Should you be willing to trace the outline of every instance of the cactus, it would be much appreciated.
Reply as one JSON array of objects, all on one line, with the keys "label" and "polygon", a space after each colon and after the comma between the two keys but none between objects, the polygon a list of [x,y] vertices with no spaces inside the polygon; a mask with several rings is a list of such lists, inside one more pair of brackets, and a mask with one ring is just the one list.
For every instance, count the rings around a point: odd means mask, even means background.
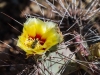
[{"label": "cactus", "polygon": [[[68,65],[72,63],[71,60],[73,60],[72,57],[70,57],[70,52],[69,54],[67,54],[67,51],[69,51],[65,48],[69,48],[69,50],[73,50],[71,49],[74,47],[74,51],[72,53],[71,51],[71,56],[72,55],[76,56],[78,57],[74,58],[74,59],[75,66],[77,63],[81,65],[80,66],[80,68],[85,70],[85,71],[91,75],[92,75],[96,74],[92,72],[96,71],[92,69],[95,67],[91,66],[89,66],[93,63],[88,61],[90,60],[88,59],[87,59],[91,54],[91,52],[89,50],[89,45],[87,40],[86,42],[86,40],[90,39],[91,35],[95,37],[96,36],[94,31],[92,30],[90,25],[92,25],[93,19],[91,19],[100,9],[100,8],[97,8],[96,10],[96,6],[97,6],[99,1],[98,0],[94,1],[91,1],[89,5],[89,7],[88,5],[85,10],[84,8],[81,4],[81,0],[77,2],[75,1],[77,0],[73,0],[69,3],[65,0],[66,1],[61,0],[50,2],[49,0],[45,0],[46,4],[50,6],[47,6],[53,10],[49,13],[51,13],[51,15],[55,15],[52,17],[56,16],[54,17],[58,17],[60,18],[55,18],[57,19],[52,21],[57,22],[61,31],[64,36],[64,41],[62,47],[63,45],[65,46],[64,50],[62,49],[61,48],[61,52],[58,53],[62,56],[67,56],[65,57],[68,59],[65,62],[62,61],[62,65],[63,64],[62,66],[56,64],[59,64],[57,62],[54,64],[55,66],[50,67],[50,69],[54,69],[52,68],[56,66],[61,68],[58,69],[60,70],[56,69],[55,68],[55,72],[53,72],[53,70],[49,72],[49,74],[47,74],[47,71],[46,74],[47,75],[54,75],[52,74],[56,75],[69,74],[70,72],[67,68],[69,68]],[[42,2],[38,0],[37,1],[35,0],[31,0],[34,2],[41,8],[44,8],[46,9],[46,6],[41,4],[43,3]],[[53,58],[52,60],[52,57],[55,57],[55,54],[56,54],[57,57],[56,51],[55,53],[54,51],[54,54],[49,56],[50,57],[46,57],[50,59],[51,59],[51,61],[48,62],[46,59],[46,62],[45,62],[40,65],[44,64],[44,68],[45,67],[47,67],[45,64],[45,63],[52,63]],[[44,10],[42,9],[41,10],[40,12],[44,15],[42,16],[45,16]],[[55,5],[58,4],[59,4],[59,8]],[[59,59],[53,59],[55,60],[54,62],[58,60]],[[76,70],[80,69],[79,68],[79,67],[75,69]],[[72,70],[74,70],[70,67],[71,72]],[[85,61],[86,62],[81,62],[80,64],[80,62],[81,61]],[[77,59],[80,60],[79,62],[77,61]],[[56,58],[60,58],[60,56],[59,56]],[[50,70],[47,68],[48,72]],[[41,19],[44,17],[40,17]],[[49,20],[47,19],[43,18],[46,20]],[[92,41],[90,40],[88,41],[90,42]],[[70,61],[68,60],[69,57]],[[53,11],[54,14],[52,14]],[[66,63],[67,66],[65,66]],[[69,55],[69,56],[68,56],[65,55]],[[88,62],[90,63],[85,63]],[[92,11],[92,15],[91,13]],[[93,28],[95,28],[94,26]],[[70,46],[74,46],[72,47]],[[40,2],[42,3],[39,3]],[[58,15],[60,16],[57,16]],[[84,42],[81,42],[82,41]]]},{"label": "cactus", "polygon": [[[23,40],[26,35],[22,34],[21,34],[17,40],[15,39],[12,40],[17,42],[17,46],[18,46],[22,49],[20,49],[17,47],[17,51],[15,52],[13,47],[8,44],[3,42],[4,41],[0,41],[2,43],[5,45],[7,45],[10,50],[11,53],[13,53],[13,57],[16,55],[21,55],[16,58],[16,61],[23,59],[24,64],[21,65],[24,65],[25,63],[30,65],[25,65],[24,69],[16,75],[19,75],[43,75],[70,75],[76,73],[76,75],[78,75],[81,70],[82,74],[83,75],[85,74],[90,75],[99,75],[99,71],[100,72],[98,63],[99,63],[99,53],[97,53],[94,51],[100,52],[98,51],[100,50],[95,48],[97,47],[99,48],[99,43],[96,43],[100,40],[99,37],[99,31],[98,26],[99,28],[99,23],[94,23],[95,21],[96,16],[100,13],[99,0],[96,0],[89,2],[89,4],[85,7],[81,0],[77,1],[78,0],[42,0],[44,1],[38,0],[31,0],[30,8],[35,12],[29,12],[26,15],[27,18],[37,18],[42,20],[43,21],[38,20],[41,28],[37,28],[41,30],[43,24],[44,29],[45,27],[45,23],[50,26],[50,24],[55,24],[59,25],[57,27],[52,29],[54,34],[59,35],[49,39],[51,43],[48,45],[42,46],[45,47],[46,51],[41,52],[41,51],[35,49],[36,45],[38,48],[38,44],[40,47],[39,40],[40,39],[33,40],[33,38],[32,36],[30,42],[28,39],[27,45],[26,44],[22,46],[21,47],[20,41],[23,42],[21,39],[21,36],[23,35]],[[29,30],[30,28],[27,26],[26,26],[28,21],[24,23],[26,27],[24,27],[23,28],[23,33],[28,30],[30,33],[31,35],[32,30]],[[60,41],[60,42],[54,43],[52,43],[56,41],[51,41],[54,39],[59,39]],[[24,47],[25,45],[30,47],[31,45],[32,49],[26,48],[28,47]],[[19,32],[17,29],[9,24],[12,27]],[[12,19],[19,23],[19,22],[14,19],[10,17]],[[48,32],[48,37],[46,38],[50,37]],[[93,57],[98,57],[98,58],[93,59],[95,58]],[[9,17],[9,16],[3,13],[5,15]],[[63,36],[63,41],[61,40],[62,38]],[[35,7],[39,7],[37,8],[33,8]],[[35,22],[37,23],[36,19]],[[23,25],[22,23],[19,24]],[[54,31],[58,30],[57,31],[57,32]],[[41,33],[38,31],[37,31],[37,32]],[[51,37],[53,35],[52,33]],[[94,45],[91,44],[94,43]],[[27,62],[28,60],[29,62],[29,63]],[[31,64],[30,62],[31,60]]]}]

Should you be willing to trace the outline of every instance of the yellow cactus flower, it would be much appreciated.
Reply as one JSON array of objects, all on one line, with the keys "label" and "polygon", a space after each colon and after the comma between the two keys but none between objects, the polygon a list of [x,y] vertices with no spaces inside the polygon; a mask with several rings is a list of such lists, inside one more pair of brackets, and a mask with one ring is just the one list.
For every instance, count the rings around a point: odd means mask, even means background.
[{"label": "yellow cactus flower", "polygon": [[19,37],[17,44],[18,48],[19,47],[26,52],[27,55],[41,55],[45,53],[47,51],[53,46],[58,44],[59,43],[63,40],[61,33],[59,30],[59,29],[55,23],[51,22],[44,22],[41,20],[34,18],[30,18],[24,23],[23,32]]}]

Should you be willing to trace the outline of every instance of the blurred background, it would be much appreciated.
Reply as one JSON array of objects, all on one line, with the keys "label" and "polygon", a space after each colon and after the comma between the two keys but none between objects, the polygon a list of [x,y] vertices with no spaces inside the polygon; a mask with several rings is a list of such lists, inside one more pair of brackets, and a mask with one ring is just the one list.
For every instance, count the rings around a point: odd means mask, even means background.
[{"label": "blurred background", "polygon": [[[0,0],[0,12],[2,12],[12,17],[22,23],[25,21],[25,16],[22,16],[22,12],[29,6],[30,2],[29,0]],[[19,30],[23,29],[21,28],[23,27],[10,18],[0,13],[0,35],[3,35],[1,36],[0,37],[0,39],[3,40],[11,39],[11,37],[17,37],[18,36],[18,32],[15,31],[17,30],[15,30],[8,25],[8,23],[15,27]]]}]

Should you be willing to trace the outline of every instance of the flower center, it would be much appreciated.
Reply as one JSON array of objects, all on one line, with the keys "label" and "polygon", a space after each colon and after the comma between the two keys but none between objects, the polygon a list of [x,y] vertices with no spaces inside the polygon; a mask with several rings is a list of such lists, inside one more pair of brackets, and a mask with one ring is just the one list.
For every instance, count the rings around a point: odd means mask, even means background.
[{"label": "flower center", "polygon": [[41,39],[41,36],[39,35],[34,36],[36,37],[29,36],[27,40],[25,42],[25,46],[26,44],[29,48],[30,47],[34,49],[37,45],[38,44],[39,45],[43,45],[45,43],[46,39]]}]

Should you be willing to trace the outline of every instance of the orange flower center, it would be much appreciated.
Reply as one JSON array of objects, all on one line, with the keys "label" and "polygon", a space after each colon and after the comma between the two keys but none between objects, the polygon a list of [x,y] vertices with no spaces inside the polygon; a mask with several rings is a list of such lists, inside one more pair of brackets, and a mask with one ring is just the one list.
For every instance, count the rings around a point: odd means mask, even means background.
[{"label": "orange flower center", "polygon": [[[37,33],[35,37],[31,36],[29,36],[29,39],[34,40],[34,41],[31,46],[33,49],[34,47],[39,41],[39,44],[43,45],[45,43],[46,39],[42,39],[41,37],[42,36],[38,34]],[[45,50],[44,48],[43,50]]]}]

